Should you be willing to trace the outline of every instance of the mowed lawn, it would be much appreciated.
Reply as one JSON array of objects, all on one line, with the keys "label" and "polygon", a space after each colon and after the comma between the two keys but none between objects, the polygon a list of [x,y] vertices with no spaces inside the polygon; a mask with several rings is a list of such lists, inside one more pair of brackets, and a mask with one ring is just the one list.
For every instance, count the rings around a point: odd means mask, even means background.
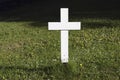
[{"label": "mowed lawn", "polygon": [[[69,34],[69,63],[67,64],[62,64],[60,60],[60,31],[49,31],[48,28],[47,23],[39,23],[41,22],[36,23],[31,21],[21,21],[17,22],[14,21],[10,22],[8,21],[0,22],[0,80],[120,80],[120,21],[119,19],[97,18],[84,18],[78,19],[79,18],[71,20],[72,21],[81,21],[82,25],[82,26],[81,30],[75,31],[70,31]],[[35,24],[37,25],[32,25]]]}]

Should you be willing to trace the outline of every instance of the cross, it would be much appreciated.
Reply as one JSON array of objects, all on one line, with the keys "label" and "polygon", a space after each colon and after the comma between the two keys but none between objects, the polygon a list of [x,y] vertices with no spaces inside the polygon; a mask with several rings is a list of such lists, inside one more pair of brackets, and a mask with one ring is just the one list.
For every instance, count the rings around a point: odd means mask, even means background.
[{"label": "cross", "polygon": [[61,62],[64,63],[68,63],[68,57],[69,59],[68,54],[68,30],[80,30],[81,28],[81,23],[79,22],[69,22],[68,19],[69,15],[68,17],[68,8],[61,8],[60,13],[61,11],[60,17],[61,15],[61,22],[48,22],[48,30],[61,30]]}]

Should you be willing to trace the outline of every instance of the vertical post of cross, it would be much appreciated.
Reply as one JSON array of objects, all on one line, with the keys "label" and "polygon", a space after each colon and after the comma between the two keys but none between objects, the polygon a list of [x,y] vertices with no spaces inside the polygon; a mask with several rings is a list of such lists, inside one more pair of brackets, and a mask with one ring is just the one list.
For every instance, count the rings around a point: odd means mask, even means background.
[{"label": "vertical post of cross", "polygon": [[[61,30],[61,59],[62,63],[68,63],[68,50],[69,52],[68,47],[68,30]],[[61,23],[68,23],[68,8],[63,8],[60,10],[61,14]],[[65,25],[62,26],[67,27]]]}]

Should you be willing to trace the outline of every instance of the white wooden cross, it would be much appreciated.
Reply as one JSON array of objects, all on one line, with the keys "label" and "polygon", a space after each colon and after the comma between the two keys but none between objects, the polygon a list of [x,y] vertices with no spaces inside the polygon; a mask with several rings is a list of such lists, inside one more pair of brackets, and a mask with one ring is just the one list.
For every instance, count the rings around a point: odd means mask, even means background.
[{"label": "white wooden cross", "polygon": [[61,17],[61,22],[48,22],[48,30],[61,30],[61,59],[62,63],[68,63],[68,30],[80,30],[81,28],[81,23],[79,22],[69,22],[68,19],[69,15],[68,17],[68,8],[61,8],[61,15],[60,13]]}]

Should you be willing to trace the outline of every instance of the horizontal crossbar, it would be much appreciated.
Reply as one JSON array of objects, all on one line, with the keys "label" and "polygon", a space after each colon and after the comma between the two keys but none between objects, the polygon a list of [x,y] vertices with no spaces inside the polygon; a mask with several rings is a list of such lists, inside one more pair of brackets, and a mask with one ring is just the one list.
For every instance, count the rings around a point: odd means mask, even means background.
[{"label": "horizontal crossbar", "polygon": [[48,27],[49,25],[48,30],[80,30],[81,29],[80,25],[81,27],[81,23],[79,22],[48,22]]}]

